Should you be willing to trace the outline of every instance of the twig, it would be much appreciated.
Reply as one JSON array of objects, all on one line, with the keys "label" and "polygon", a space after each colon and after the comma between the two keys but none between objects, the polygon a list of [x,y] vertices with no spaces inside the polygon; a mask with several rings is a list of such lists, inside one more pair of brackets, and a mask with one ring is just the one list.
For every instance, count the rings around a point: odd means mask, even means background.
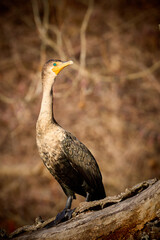
[{"label": "twig", "polygon": [[1,101],[8,104],[14,104],[14,99],[12,99],[8,97],[7,97],[4,95],[0,93],[0,101]]},{"label": "twig", "polygon": [[48,31],[49,23],[49,5],[48,0],[43,0],[44,12],[43,23],[43,27],[46,31],[47,32]]},{"label": "twig", "polygon": [[[55,48],[57,53],[58,53],[61,59],[66,60],[66,55],[63,49],[63,42],[62,35],[62,31],[57,28],[56,26],[52,25],[49,26],[49,27],[52,32],[56,35],[57,43]],[[51,43],[52,43],[53,40],[52,39],[48,39],[48,42]]]},{"label": "twig", "polygon": [[136,79],[145,77],[147,74],[150,74],[156,71],[160,66],[160,61],[159,61],[155,63],[150,67],[142,71],[135,73],[130,74],[125,77],[126,79],[131,80],[136,80]]},{"label": "twig", "polygon": [[[44,52],[45,54],[46,47],[47,45],[51,47],[61,58],[62,59],[66,59],[65,53],[64,53],[63,49],[62,38],[62,34],[60,30],[56,27],[53,25],[49,25],[49,7],[48,0],[43,0],[44,10],[44,14],[43,21],[41,21],[39,13],[38,3],[36,0],[32,0],[33,13],[35,21],[36,26],[39,32],[42,43],[41,44],[41,67],[45,61]],[[48,36],[48,31],[49,29],[53,31],[56,36],[57,40],[57,43],[51,38]]]},{"label": "twig", "polygon": [[29,87],[24,99],[25,99],[25,101],[29,102],[36,98],[40,93],[42,88],[41,86],[41,82],[36,80],[40,79],[40,72],[38,72],[36,73],[32,76],[32,80]]},{"label": "twig", "polygon": [[[44,36],[48,36],[47,35],[49,24],[49,7],[48,0],[43,0],[44,11],[43,24],[43,32]],[[41,63],[40,65],[41,67],[46,60],[46,45],[45,41],[42,41],[41,46],[41,52],[40,50],[41,55],[40,60],[41,58]]]},{"label": "twig", "polygon": [[32,0],[32,5],[34,18],[36,26],[39,32],[42,43],[41,41],[40,57],[41,61],[41,67],[46,60],[46,47],[47,43],[46,42],[47,34],[49,26],[49,7],[48,0],[43,0],[44,12],[43,20],[40,19],[38,4],[37,0]]},{"label": "twig", "polygon": [[[90,17],[93,10],[93,5],[94,1],[92,0],[90,0],[89,3],[89,5],[87,11],[85,15],[81,26],[80,35],[81,46],[80,61],[80,71],[85,68],[86,64],[86,31]],[[79,73],[80,75],[80,72]]]},{"label": "twig", "polygon": [[[85,76],[86,78],[90,78],[96,81],[100,81],[99,80],[103,81],[110,82],[116,79],[115,78],[114,76],[105,76],[100,74],[94,73],[96,72],[91,72],[85,68],[83,69],[81,69],[81,76]],[[78,63],[76,61],[73,66],[73,69],[78,70],[79,70],[80,67]]]},{"label": "twig", "polygon": [[71,56],[72,56],[72,60],[75,62],[74,52],[73,48],[72,43],[69,37],[66,36],[65,39],[65,44],[67,51],[70,57]]},{"label": "twig", "polygon": [[39,12],[37,0],[32,0],[32,4],[33,14],[36,26],[39,31],[40,32],[42,28],[42,24],[39,14]]}]

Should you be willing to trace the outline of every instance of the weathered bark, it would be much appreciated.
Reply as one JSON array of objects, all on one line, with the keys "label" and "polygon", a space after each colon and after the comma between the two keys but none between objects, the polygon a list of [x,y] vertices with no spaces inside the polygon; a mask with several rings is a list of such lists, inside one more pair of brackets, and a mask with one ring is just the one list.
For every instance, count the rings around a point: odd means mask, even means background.
[{"label": "weathered bark", "polygon": [[40,224],[40,222],[34,225],[24,227],[16,231],[9,237],[16,240],[36,239],[65,240],[73,239],[71,240],[90,239],[88,240],[103,239],[109,240],[116,239],[120,240],[121,239],[160,239],[160,182],[154,179],[139,184],[130,189],[129,189],[117,196],[109,197],[99,201],[81,203],[79,207],[75,209],[71,219],[54,227],[47,228],[45,227],[49,222],[53,222],[53,218]]}]

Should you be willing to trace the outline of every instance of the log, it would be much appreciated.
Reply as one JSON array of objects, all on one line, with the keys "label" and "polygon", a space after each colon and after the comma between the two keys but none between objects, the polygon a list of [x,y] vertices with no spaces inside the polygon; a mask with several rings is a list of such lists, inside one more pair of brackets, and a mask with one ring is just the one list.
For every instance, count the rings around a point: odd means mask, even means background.
[{"label": "log", "polygon": [[83,202],[75,209],[71,219],[56,226],[51,226],[55,219],[50,219],[44,222],[41,219],[37,220],[35,224],[23,227],[18,229],[8,237],[9,239],[20,240],[24,240],[28,239],[33,240],[39,239],[48,240],[81,240],[87,239],[92,240],[101,239],[105,240],[124,239],[139,239],[143,240],[156,239],[160,239],[160,181],[153,179],[141,183],[129,189],[119,195],[111,197],[107,197],[102,200],[90,202]]}]

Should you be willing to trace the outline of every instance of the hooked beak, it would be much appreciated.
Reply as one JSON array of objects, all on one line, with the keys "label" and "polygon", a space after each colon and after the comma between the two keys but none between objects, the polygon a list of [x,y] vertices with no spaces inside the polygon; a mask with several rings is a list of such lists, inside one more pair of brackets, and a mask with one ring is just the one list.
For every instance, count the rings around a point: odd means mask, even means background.
[{"label": "hooked beak", "polygon": [[53,73],[54,72],[57,76],[59,72],[64,68],[74,63],[73,62],[71,59],[70,61],[66,61],[62,62],[58,65],[53,68],[52,69]]}]

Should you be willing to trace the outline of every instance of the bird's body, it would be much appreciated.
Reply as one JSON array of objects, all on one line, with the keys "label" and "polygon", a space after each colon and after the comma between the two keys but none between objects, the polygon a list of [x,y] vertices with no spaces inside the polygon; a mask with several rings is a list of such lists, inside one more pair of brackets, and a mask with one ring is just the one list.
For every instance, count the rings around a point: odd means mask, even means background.
[{"label": "bird's body", "polygon": [[[99,168],[95,159],[91,153],[86,146],[70,133],[65,130],[55,121],[53,113],[53,93],[52,88],[55,76],[50,70],[51,66],[57,61],[51,60],[45,64],[43,70],[42,74],[43,90],[43,96],[42,100],[41,109],[37,123],[36,128],[36,137],[38,149],[40,155],[45,165],[61,186],[66,195],[70,199],[66,206],[70,209],[71,203],[73,198],[75,198],[75,193],[79,194],[87,198],[87,201],[91,201],[101,199],[105,197],[105,192],[102,181],[102,177]],[[63,65],[63,62],[58,61],[59,66],[61,62]],[[64,67],[62,65],[61,69]]]}]

